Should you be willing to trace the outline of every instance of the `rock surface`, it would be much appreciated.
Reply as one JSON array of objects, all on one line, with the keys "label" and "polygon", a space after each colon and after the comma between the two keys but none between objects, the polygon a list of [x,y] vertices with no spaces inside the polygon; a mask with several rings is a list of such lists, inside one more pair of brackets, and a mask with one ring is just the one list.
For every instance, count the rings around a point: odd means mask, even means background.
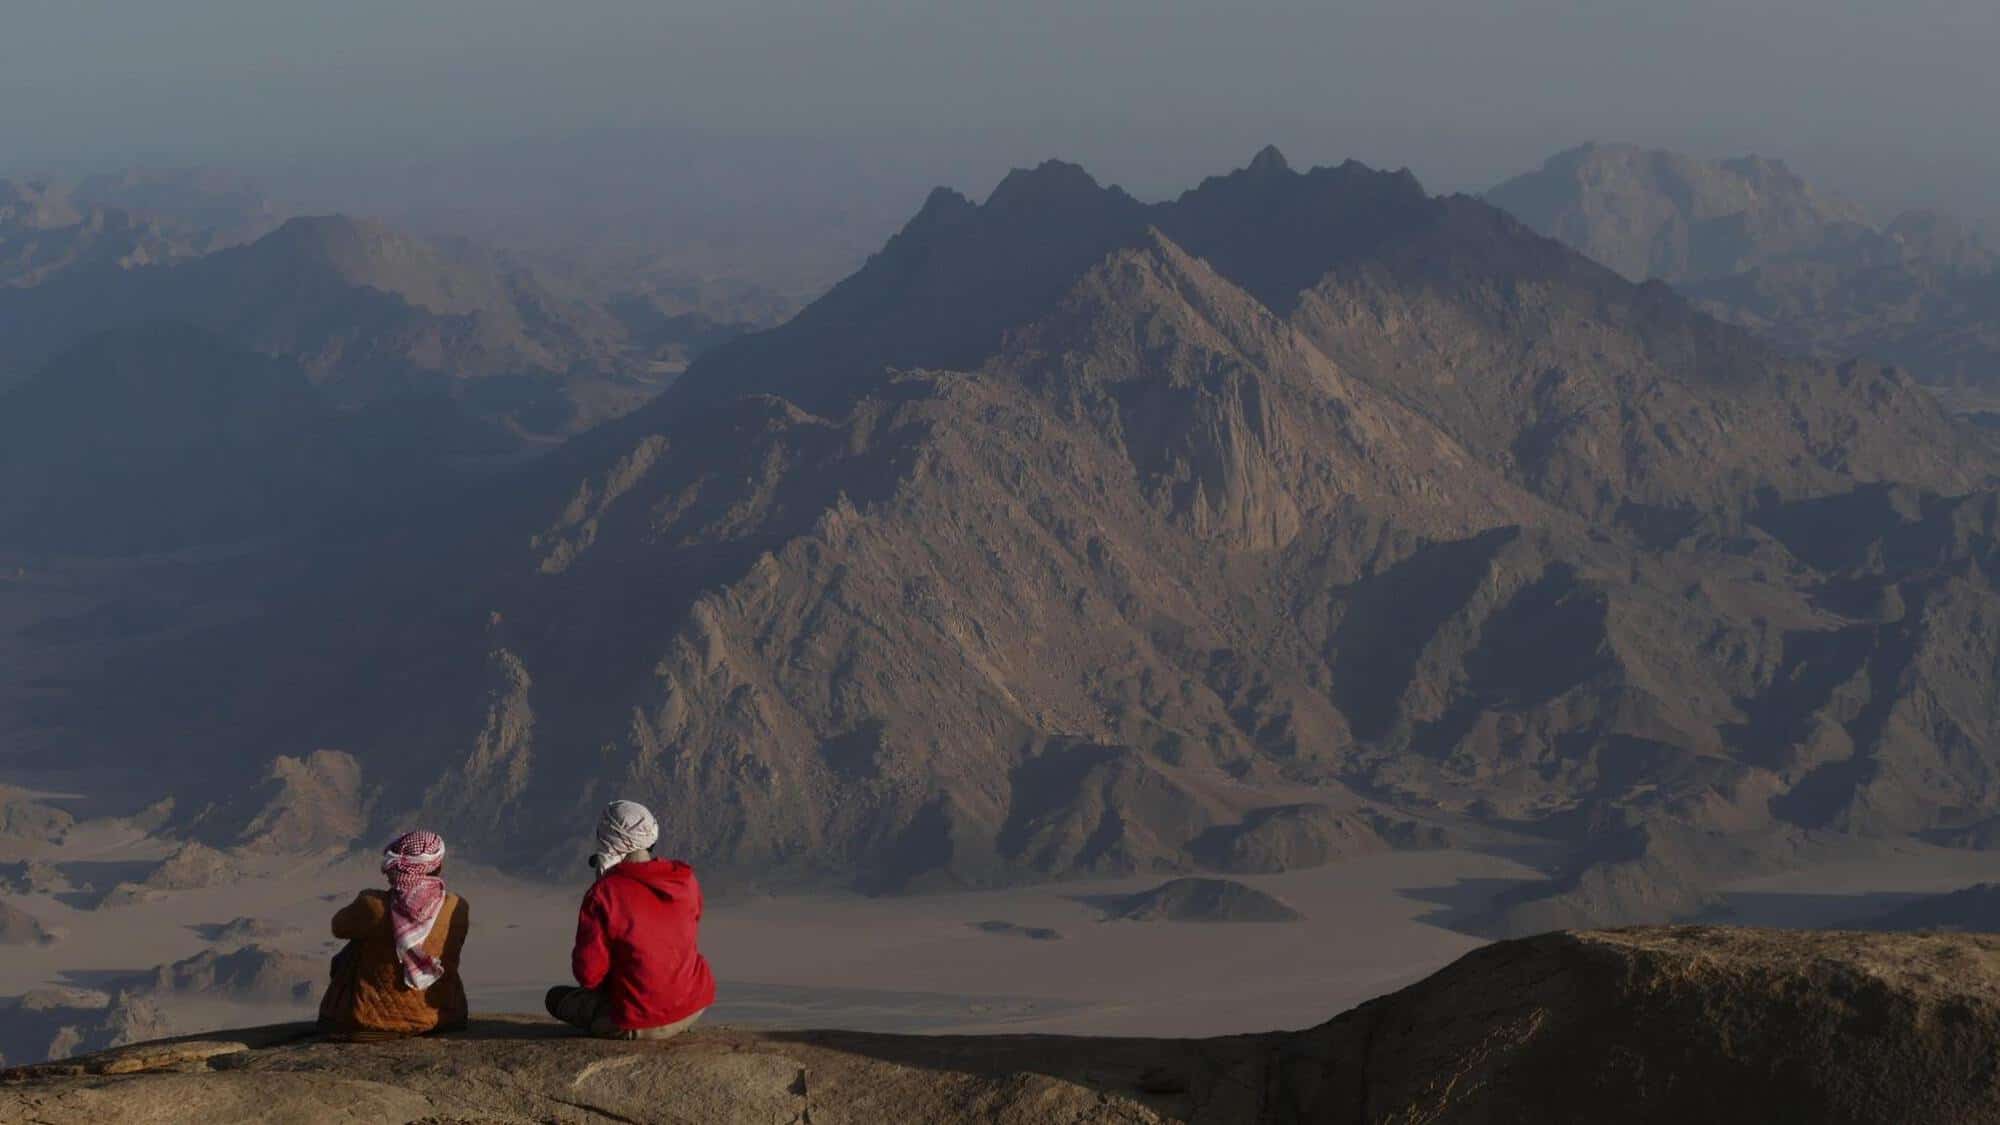
[{"label": "rock surface", "polygon": [[1686,927],[1554,934],[1485,947],[1415,985],[1306,1031],[1197,1040],[1087,1039],[1040,1036],[909,1037],[828,1031],[758,1033],[711,1026],[662,1044],[586,1040],[532,1017],[486,1018],[461,1035],[373,1045],[326,1044],[296,1024],[150,1044],[0,1074],[0,1118],[58,1125],[89,1122],[579,1122],[1046,1123],[1424,1122],[1439,1125],[1533,1121],[1920,1123],[1935,1125],[2000,1121],[2000,1082],[1990,1058],[2000,1026],[2000,938],[1806,933]]}]

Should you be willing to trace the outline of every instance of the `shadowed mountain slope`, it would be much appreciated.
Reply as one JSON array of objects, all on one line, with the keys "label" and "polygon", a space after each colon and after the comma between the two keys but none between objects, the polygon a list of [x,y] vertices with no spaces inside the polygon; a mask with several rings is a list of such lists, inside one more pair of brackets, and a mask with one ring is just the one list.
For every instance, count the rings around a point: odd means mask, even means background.
[{"label": "shadowed mountain slope", "polygon": [[350,412],[338,408],[293,364],[229,346],[207,331],[169,323],[154,323],[92,337],[13,388],[0,390],[0,471],[9,485],[0,495],[0,542],[31,547],[115,553],[158,550],[295,532],[397,508],[457,483],[453,460],[505,452],[512,445],[506,434],[472,421],[439,394]]}]

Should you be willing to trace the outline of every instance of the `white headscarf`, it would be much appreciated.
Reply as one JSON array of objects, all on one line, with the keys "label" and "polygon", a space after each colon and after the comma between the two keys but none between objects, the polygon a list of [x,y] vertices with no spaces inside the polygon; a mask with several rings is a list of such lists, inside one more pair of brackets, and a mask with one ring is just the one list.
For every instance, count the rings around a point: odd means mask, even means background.
[{"label": "white headscarf", "polygon": [[644,806],[632,801],[618,800],[609,804],[601,815],[596,831],[596,850],[592,857],[594,867],[601,875],[623,861],[629,853],[652,848],[659,838],[659,825],[652,812]]}]

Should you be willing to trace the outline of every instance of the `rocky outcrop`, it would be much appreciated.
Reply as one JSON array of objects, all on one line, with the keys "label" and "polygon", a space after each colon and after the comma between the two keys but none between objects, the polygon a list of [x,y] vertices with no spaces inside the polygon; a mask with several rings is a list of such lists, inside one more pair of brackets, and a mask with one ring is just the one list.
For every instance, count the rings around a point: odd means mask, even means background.
[{"label": "rocky outcrop", "polygon": [[462,1034],[364,1046],[319,1042],[297,1025],[149,1044],[0,1074],[0,1117],[63,1125],[104,1120],[244,1122],[739,1122],[1126,1123],[1423,1122],[1450,1125],[1553,1121],[1742,1125],[1801,1120],[1843,1125],[1963,1125],[2000,1121],[2000,1078],[1991,1067],[1991,1044],[2000,1032],[2000,939],[1680,928],[1555,934],[1483,948],[1419,983],[1307,1031],[1198,1040],[1090,1039],[1041,1036],[914,1037],[829,1031],[757,1033],[710,1026],[661,1044],[585,1040],[543,1019],[483,1018]]},{"label": "rocky outcrop", "polygon": [[241,877],[242,869],[237,861],[225,853],[198,842],[191,842],[181,846],[137,882],[119,882],[104,893],[97,904],[102,907],[114,907],[148,900],[164,892],[198,889],[229,882]]},{"label": "rocky outcrop", "polygon": [[297,1003],[311,1000],[326,977],[326,965],[322,960],[251,944],[223,954],[209,949],[183,960],[157,966],[151,974],[125,982],[131,992],[193,994],[230,999],[280,1003]]},{"label": "rocky outcrop", "polygon": [[54,941],[53,937],[36,916],[6,901],[0,899],[0,946],[45,945]]},{"label": "rocky outcrop", "polygon": [[0,784],[0,840],[14,840],[32,843],[58,843],[74,823],[74,817],[67,812],[36,800],[24,791]]},{"label": "rocky outcrop", "polygon": [[280,756],[271,762],[263,788],[248,798],[259,809],[242,831],[237,843],[243,849],[256,852],[298,853],[342,848],[352,844],[367,827],[360,766],[351,755],[339,751],[318,750],[299,758]]},{"label": "rocky outcrop", "polygon": [[1391,846],[1365,813],[1338,812],[1320,803],[1268,807],[1253,811],[1237,824],[1215,827],[1190,843],[1190,851],[1202,864],[1224,872],[1254,874],[1317,866],[1353,856],[1386,850]]},{"label": "rocky outcrop", "polygon": [[1173,880],[1138,894],[1116,898],[1106,903],[1105,916],[1108,920],[1231,923],[1286,922],[1299,920],[1304,916],[1278,898],[1233,880],[1192,877]]},{"label": "rocky outcrop", "polygon": [[86,989],[59,988],[34,990],[19,996],[0,999],[0,1058],[18,1063],[46,1059],[64,1059],[76,1054],[99,1051],[169,1034],[173,1029],[165,1014],[148,998],[122,992],[115,995]]},{"label": "rocky outcrop", "polygon": [[9,864],[0,864],[0,888],[17,895],[50,894],[70,889],[70,881],[56,864],[45,860],[25,860]]},{"label": "rocky outcrop", "polygon": [[267,920],[248,916],[239,916],[226,922],[201,924],[193,927],[204,940],[214,945],[234,948],[260,940],[281,937],[295,932],[294,928]]}]

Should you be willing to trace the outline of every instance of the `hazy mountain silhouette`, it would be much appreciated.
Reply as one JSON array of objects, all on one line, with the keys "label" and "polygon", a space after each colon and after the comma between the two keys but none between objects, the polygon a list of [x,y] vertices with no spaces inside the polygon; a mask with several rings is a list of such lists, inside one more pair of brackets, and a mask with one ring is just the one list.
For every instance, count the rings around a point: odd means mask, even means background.
[{"label": "hazy mountain silhouette", "polygon": [[[594,303],[555,291],[526,268],[475,247],[413,238],[372,222],[339,216],[293,218],[255,241],[159,267],[73,271],[0,294],[0,386],[18,381],[92,333],[158,322],[184,323],[211,332],[234,346],[294,362],[336,404],[355,406],[416,394],[449,396],[475,418],[500,424],[529,440],[561,436],[630,409],[657,391],[663,380],[620,318]],[[638,343],[654,350],[674,341],[709,346],[733,332],[697,317]]]},{"label": "hazy mountain silhouette", "polygon": [[[657,400],[429,520],[337,552],[275,612],[120,665],[108,694],[79,698],[97,731],[143,723],[162,752],[256,793],[272,753],[349,752],[376,818],[416,815],[515,865],[570,867],[575,823],[613,794],[659,808],[669,847],[726,878],[847,882],[887,889],[1204,867],[1221,839],[1258,832],[1310,786],[1334,809],[1366,793],[1373,816],[1449,817],[1541,832],[1571,847],[1571,873],[1507,909],[1605,920],[1671,916],[1700,906],[1707,870],[1784,861],[1832,835],[1896,837],[2000,812],[1985,762],[2000,736],[1990,685],[2000,609],[1981,562],[1993,553],[1992,462],[1924,392],[1893,370],[1792,360],[1656,285],[1635,285],[1471,198],[1429,198],[1411,176],[1349,165],[1300,173],[1271,152],[1170,202],[1146,206],[1060,162],[1010,175],[983,204],[940,190],[871,262],[781,328],[721,345]],[[206,786],[179,806],[209,840],[239,840],[259,810]],[[169,699],[179,715],[226,683],[226,722],[160,724]]]},{"label": "hazy mountain silhouette", "polygon": [[1539,170],[1511,179],[1486,193],[1487,200],[1637,282],[1655,278],[1674,282],[1727,276],[1764,263],[1826,254],[1834,246],[1851,244],[1873,229],[1865,211],[1850,202],[1816,191],[1781,161],[1754,156],[1710,162],[1671,152],[1621,144],[1588,144],[1552,156]]},{"label": "hazy mountain silhouette", "polygon": [[1712,314],[1756,330],[1788,350],[1834,359],[1865,356],[1901,364],[1928,383],[1989,389],[2000,372],[2000,258],[1961,223],[1933,211],[1911,211],[1879,224],[1853,205],[1814,189],[1780,162],[1754,157],[1712,162],[1634,146],[1590,144],[1556,155],[1538,169],[1489,190],[1487,200],[1633,279],[1660,278],[1674,283]]},{"label": "hazy mountain silhouette", "polygon": [[241,176],[214,168],[186,166],[178,167],[138,167],[87,175],[76,181],[70,193],[76,200],[94,207],[116,209],[148,221],[179,226],[208,234],[208,249],[250,241],[270,231],[293,213],[293,209],[270,198],[257,184]]},{"label": "hazy mountain silhouette", "polygon": [[31,286],[69,273],[128,269],[189,258],[211,249],[216,240],[214,231],[152,220],[121,209],[99,206],[78,198],[64,186],[38,181],[0,180],[0,289]]}]

